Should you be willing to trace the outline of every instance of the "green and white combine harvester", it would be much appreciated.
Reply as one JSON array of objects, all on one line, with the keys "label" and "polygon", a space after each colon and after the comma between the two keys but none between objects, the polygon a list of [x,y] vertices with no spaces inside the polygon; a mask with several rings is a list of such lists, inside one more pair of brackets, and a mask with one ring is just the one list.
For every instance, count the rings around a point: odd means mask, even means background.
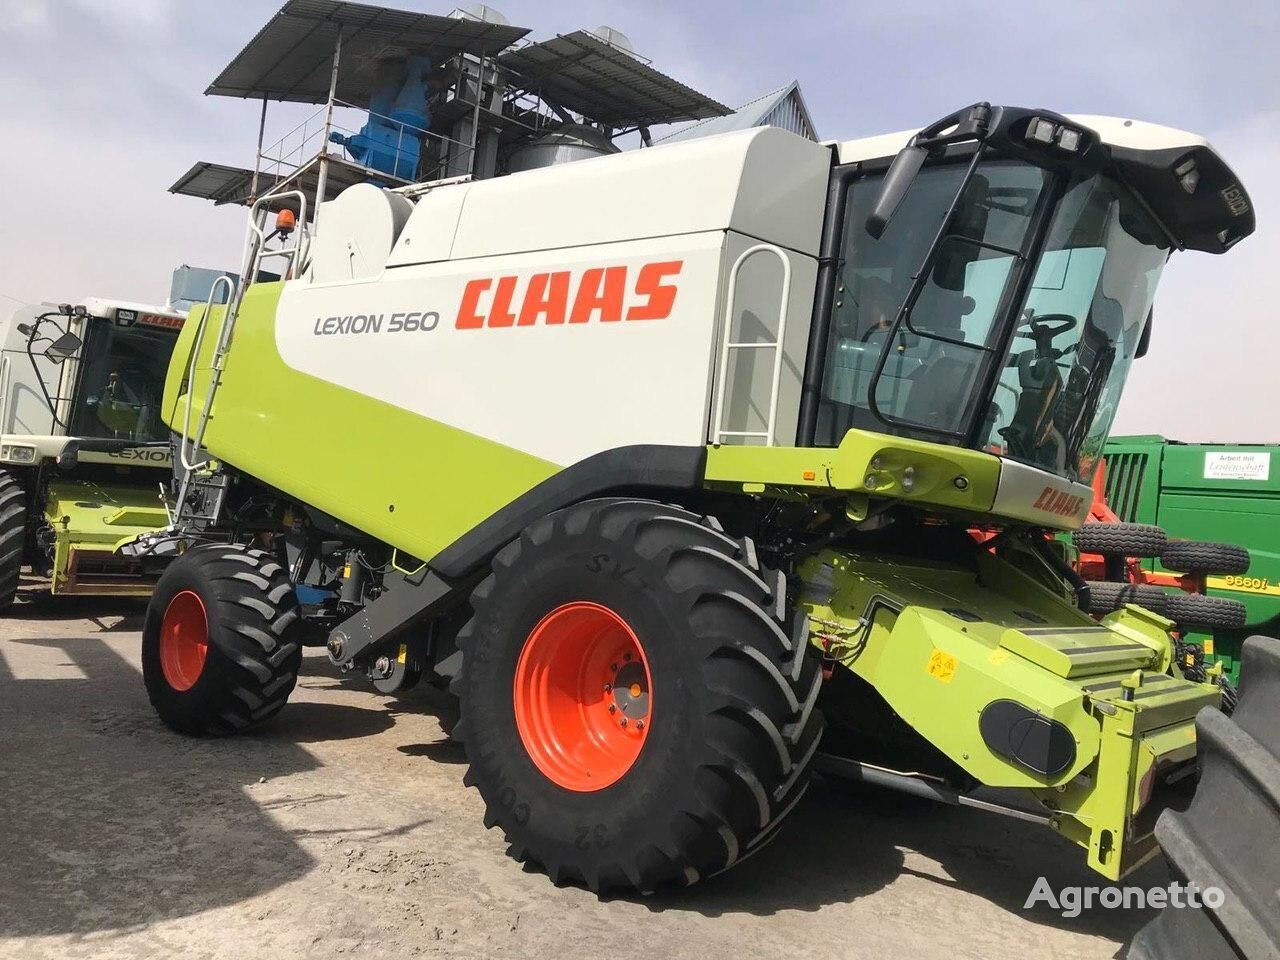
[{"label": "green and white combine harvester", "polygon": [[94,298],[76,306],[44,304],[19,308],[3,328],[0,358],[0,610],[14,603],[22,568],[28,565],[36,576],[47,577],[52,595],[149,596],[156,579],[140,562],[117,554],[116,546],[170,523],[161,489],[171,478],[169,430],[160,417],[165,374],[184,316],[170,309]]},{"label": "green and white combine harvester", "polygon": [[[517,857],[593,890],[650,890],[714,875],[762,848],[805,792],[813,768],[1036,820],[1079,845],[1097,873],[1115,880],[1155,854],[1155,816],[1195,784],[1198,711],[1218,704],[1219,689],[1176,674],[1168,621],[1132,606],[1096,622],[1081,610],[1083,586],[1048,532],[1078,527],[1090,509],[1092,477],[1131,363],[1149,333],[1156,282],[1173,250],[1223,253],[1255,228],[1248,195],[1222,159],[1199,137],[1139,122],[975,104],[919,132],[821,145],[775,129],[757,129],[485,180],[390,190],[358,184],[322,206],[312,238],[303,196],[259,200],[244,276],[257,276],[267,207],[290,199],[298,214],[279,282],[241,286],[228,307],[191,313],[164,386],[163,417],[184,438],[174,524],[130,547],[134,555],[174,555],[151,600],[144,631],[144,676],[152,704],[169,727],[193,735],[241,733],[281,711],[294,687],[305,644],[325,644],[331,661],[390,693],[426,677],[450,679],[473,784]],[[1002,788],[1007,802],[972,797],[980,787]]]}]

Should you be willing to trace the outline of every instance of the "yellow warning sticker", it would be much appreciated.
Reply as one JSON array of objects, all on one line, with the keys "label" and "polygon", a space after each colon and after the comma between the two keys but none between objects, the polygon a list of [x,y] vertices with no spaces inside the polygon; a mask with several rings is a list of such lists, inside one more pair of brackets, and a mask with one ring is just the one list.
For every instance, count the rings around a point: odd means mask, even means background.
[{"label": "yellow warning sticker", "polygon": [[397,661],[400,665],[405,665],[407,660],[407,645],[402,644],[399,649]]},{"label": "yellow warning sticker", "polygon": [[1204,653],[1211,656],[1215,654],[1214,645],[1214,638],[1211,636],[1207,636],[1204,641],[1203,646]]},{"label": "yellow warning sticker", "polygon": [[932,653],[926,668],[928,674],[943,683],[951,683],[957,667],[957,659],[953,656],[935,648]]}]

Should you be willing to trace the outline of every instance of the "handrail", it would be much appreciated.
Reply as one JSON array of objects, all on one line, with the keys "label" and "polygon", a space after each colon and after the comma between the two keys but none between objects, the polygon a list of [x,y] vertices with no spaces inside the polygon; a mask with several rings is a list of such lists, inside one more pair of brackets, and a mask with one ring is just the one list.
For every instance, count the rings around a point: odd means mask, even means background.
[{"label": "handrail", "polygon": [[[270,251],[272,255],[288,255],[292,257],[290,270],[307,248],[307,200],[301,190],[266,194],[253,203],[249,213],[249,227],[240,283],[233,284],[228,276],[224,275],[215,280],[197,335],[188,369],[188,386],[187,407],[184,419],[180,458],[184,474],[179,490],[173,524],[177,524],[183,512],[193,472],[201,465],[194,458],[203,445],[203,440],[211,414],[214,397],[220,384],[224,361],[245,292],[256,278],[267,236],[259,219],[265,219],[265,204],[287,197],[296,198],[299,208],[296,220],[296,239],[293,245]],[[226,311],[223,315],[211,364],[210,378],[200,416],[193,436],[190,422],[193,405],[195,366],[206,330],[214,293],[224,279],[230,290]]]},{"label": "handrail", "polygon": [[0,360],[0,433],[8,433],[6,418],[9,407],[9,386],[11,362],[10,357],[6,354]]},{"label": "handrail", "polygon": [[[195,383],[195,371],[208,322],[210,314],[217,301],[215,295],[225,282],[227,290],[227,299],[228,309],[236,286],[228,275],[223,274],[216,278],[211,288],[197,330],[188,365],[187,378],[188,386],[180,449],[180,461],[184,470],[191,471],[197,468],[198,464],[188,457],[188,443],[190,439]],[[213,390],[212,375],[206,401],[206,407],[210,407]],[[192,459],[199,448],[199,443],[193,443],[190,449]]]},{"label": "handrail", "polygon": [[[762,437],[766,445],[773,445],[781,380],[787,317],[791,291],[791,264],[786,252],[773,244],[759,243],[743,251],[736,259],[731,267],[726,297],[725,324],[718,376],[714,435],[717,443],[721,437]],[[772,253],[780,260],[783,270],[782,288],[776,337],[775,343],[740,343],[732,341],[735,302],[738,278],[744,264],[751,256],[764,252]],[[728,365],[731,349],[755,349],[772,347],[776,350],[772,373],[768,416],[765,431],[732,431],[723,429],[723,419],[727,390]]]}]

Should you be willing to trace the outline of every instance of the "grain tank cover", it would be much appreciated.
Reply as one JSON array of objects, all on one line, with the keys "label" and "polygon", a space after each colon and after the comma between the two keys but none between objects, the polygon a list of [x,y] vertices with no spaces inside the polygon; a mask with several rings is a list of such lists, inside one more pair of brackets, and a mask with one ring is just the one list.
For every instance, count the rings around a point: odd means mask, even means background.
[{"label": "grain tank cover", "polygon": [[[756,129],[533,170],[517,175],[433,190],[414,212],[387,265],[394,266],[476,257],[486,257],[702,232],[731,230],[811,256],[817,256],[832,154],[828,148],[776,128]],[[465,203],[453,201],[465,191]]]}]

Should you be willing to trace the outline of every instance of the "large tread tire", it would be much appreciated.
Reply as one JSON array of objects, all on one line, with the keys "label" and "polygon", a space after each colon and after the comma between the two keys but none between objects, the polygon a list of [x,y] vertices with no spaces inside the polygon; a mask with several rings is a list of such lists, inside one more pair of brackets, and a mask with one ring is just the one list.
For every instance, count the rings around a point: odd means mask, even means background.
[{"label": "large tread tire", "polygon": [[[146,611],[142,641],[143,676],[148,695],[162,721],[177,732],[193,736],[224,736],[243,732],[275,716],[285,705],[297,681],[303,651],[298,641],[299,611],[294,588],[282,566],[269,553],[237,545],[220,544],[195,547],[170,564],[158,583]],[[194,685],[185,690],[176,690],[167,678],[161,662],[161,635],[165,614],[176,595],[194,592],[204,607],[207,629],[207,654]]]},{"label": "large tread tire", "polygon": [[1170,539],[1160,554],[1160,562],[1166,569],[1181,573],[1200,573],[1230,575],[1245,574],[1250,566],[1251,558],[1248,550],[1238,545],[1180,539]]},{"label": "large tread tire", "polygon": [[1124,582],[1100,581],[1087,581],[1090,591],[1090,612],[1096,615],[1104,615],[1119,609],[1127,604],[1135,604],[1155,613],[1164,615],[1168,595],[1158,586],[1147,584],[1135,584]]},{"label": "large tread tire", "polygon": [[27,526],[27,498],[25,488],[16,477],[5,471],[0,471],[0,612],[7,611],[14,603],[20,580]]},{"label": "large tread tire", "polygon": [[1211,629],[1243,629],[1247,620],[1247,608],[1242,602],[1227,598],[1180,592],[1167,593],[1164,615],[1182,627],[1201,627]]},{"label": "large tread tire", "polygon": [[1276,891],[1280,889],[1280,857],[1276,856],[1276,839],[1280,834],[1280,639],[1254,636],[1244,643],[1241,668],[1242,686],[1238,708],[1231,719],[1211,707],[1200,711],[1196,723],[1201,775],[1193,800],[1185,812],[1165,811],[1154,829],[1177,881],[1194,884],[1201,892],[1213,886],[1223,893],[1222,903],[1199,908],[1165,909],[1137,934],[1128,951],[1128,960],[1270,960],[1280,955],[1280,912],[1276,908]]},{"label": "large tread tire", "polygon": [[1086,522],[1082,527],[1072,533],[1072,539],[1075,546],[1083,552],[1138,558],[1152,558],[1160,556],[1167,542],[1166,532],[1158,526],[1133,523]]},{"label": "large tread tire", "polygon": [[[761,566],[751,540],[729,538],[714,519],[650,501],[603,499],[577,504],[535,522],[494,558],[491,575],[472,594],[474,617],[457,637],[464,664],[450,688],[460,697],[461,717],[453,735],[464,742],[469,766],[464,782],[478,789],[486,805],[485,826],[502,828],[515,859],[544,869],[555,883],[578,882],[597,893],[643,891],[690,884],[726,869],[763,847],[804,793],[824,725],[816,704],[822,672],[798,617],[795,632],[787,632],[785,578]],[[604,789],[577,792],[560,786],[536,767],[516,725],[513,686],[518,660],[531,632],[554,608],[583,600],[604,606],[621,616],[639,640],[652,677],[653,710],[647,740],[629,769]]]}]

